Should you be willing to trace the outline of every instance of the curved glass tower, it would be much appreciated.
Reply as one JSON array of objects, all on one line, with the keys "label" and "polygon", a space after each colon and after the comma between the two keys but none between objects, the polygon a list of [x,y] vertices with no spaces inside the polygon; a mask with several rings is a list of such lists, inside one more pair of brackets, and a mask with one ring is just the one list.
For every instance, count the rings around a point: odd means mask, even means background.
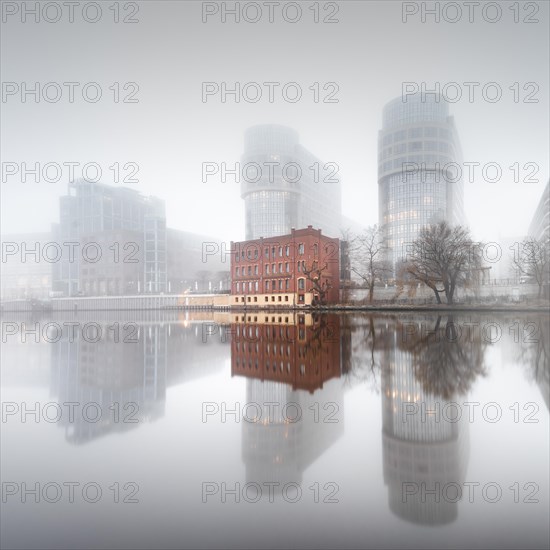
[{"label": "curved glass tower", "polygon": [[443,220],[453,225],[463,225],[465,221],[463,200],[462,153],[453,117],[449,116],[448,104],[443,97],[432,94],[416,94],[404,98],[400,96],[387,104],[383,112],[383,128],[379,131],[378,146],[379,224],[382,228],[388,248],[388,259],[394,264],[406,255],[407,245],[415,239],[423,226]]},{"label": "curved glass tower", "polygon": [[323,170],[323,163],[308,151],[300,144],[297,132],[288,127],[276,125],[260,125],[249,128],[245,134],[245,149],[242,159],[243,168],[247,165],[259,165],[262,173],[257,180],[256,170],[250,170],[250,176],[243,178],[241,186],[241,195],[245,202],[246,240],[289,234],[292,228],[301,228],[310,225],[321,230],[327,235],[338,237],[340,232],[341,212],[341,202],[340,183],[336,175],[329,178]]}]

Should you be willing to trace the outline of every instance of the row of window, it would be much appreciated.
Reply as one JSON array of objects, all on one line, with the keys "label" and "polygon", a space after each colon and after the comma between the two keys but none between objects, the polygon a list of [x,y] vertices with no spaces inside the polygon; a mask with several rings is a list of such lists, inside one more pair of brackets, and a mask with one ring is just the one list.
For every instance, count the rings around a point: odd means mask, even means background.
[{"label": "row of window", "polygon": [[[299,369],[300,376],[304,376],[306,373],[306,367],[302,364]],[[286,373],[289,374],[291,373],[291,364],[287,361],[286,368]],[[277,370],[277,363],[274,362],[272,369],[275,374]],[[270,370],[270,366],[269,362],[266,362],[265,367],[267,372]],[[283,373],[284,371],[284,366],[282,361],[280,364],[280,372]],[[236,358],[235,366],[239,369],[239,360],[240,359]],[[252,367],[252,363],[249,359],[248,363],[248,367],[251,371]],[[244,359],[241,367],[246,368],[246,362]],[[255,370],[259,369],[258,368],[258,362],[256,359],[255,364]],[[315,372],[318,373],[318,368]]]},{"label": "row of window", "polygon": [[403,225],[401,224],[394,227],[387,227],[387,235],[391,236],[399,234],[418,234],[422,224],[418,224],[411,224]]},{"label": "row of window", "polygon": [[[235,323],[239,323],[239,319],[243,323],[247,322],[249,323],[254,322],[258,322],[258,315],[251,316],[253,315],[241,315],[240,318],[237,314],[235,317]],[[283,317],[278,316],[278,321],[276,320],[276,316],[271,316],[271,323],[283,323]],[[298,315],[298,325],[305,325],[305,320],[303,315]],[[240,326],[237,324],[236,331],[237,336],[241,336]],[[266,315],[264,319],[265,324],[270,322],[270,317]],[[289,317],[285,315],[284,319],[284,323],[289,323]],[[248,326],[248,332],[249,336],[252,336],[252,332],[249,331],[253,328]],[[259,337],[259,332],[258,327],[255,327],[256,330],[255,335]],[[243,327],[242,335],[245,335],[247,327]],[[280,332],[279,334],[282,338],[283,334],[284,333]],[[272,327],[274,331],[276,327]],[[282,327],[279,328],[282,330]],[[275,336],[275,333],[272,334]],[[287,335],[288,338],[288,332]]]},{"label": "row of window", "polygon": [[[278,295],[276,296],[273,295],[269,296],[264,296],[264,303],[275,302],[280,303],[285,302],[289,303],[290,301],[288,295]],[[258,303],[258,296],[247,296],[246,299],[243,295],[242,297],[235,297],[235,303],[253,303]],[[298,303],[305,303],[305,298],[304,294],[298,294]]]},{"label": "row of window", "polygon": [[[279,279],[277,280],[264,280],[265,292],[276,291],[290,290],[290,279]],[[235,286],[236,293],[245,292],[259,292],[259,281],[247,281],[241,283],[236,281]],[[305,278],[298,278],[298,290],[305,290]]]},{"label": "row of window", "polygon": [[385,146],[401,141],[405,141],[407,139],[424,137],[450,139],[451,132],[447,129],[434,127],[414,127],[407,130],[400,130],[384,136],[382,143]]},{"label": "row of window", "polygon": [[[244,245],[242,250],[238,253],[235,254],[235,261],[250,259],[248,260],[257,259],[260,257],[260,246],[254,243],[249,243],[251,244]],[[277,257],[283,257],[283,252],[286,257],[290,257],[291,245],[287,245],[285,246],[277,246],[265,247],[263,257],[265,259],[274,259]],[[304,243],[299,243],[297,249],[298,255],[303,255],[305,252],[305,247]],[[314,255],[316,255],[318,250],[318,245],[314,243],[313,247]]]},{"label": "row of window", "polygon": [[[410,155],[406,157],[401,157],[387,161],[379,165],[379,169],[382,171],[386,171],[394,169],[400,169],[407,173],[414,174],[423,169],[422,162],[427,166],[433,166],[439,170],[443,171],[443,169],[447,164],[452,163],[452,159],[446,156],[426,154],[424,155]],[[418,170],[413,170],[417,167],[407,165],[406,163],[416,163],[418,166]],[[453,180],[456,176],[455,174],[456,170],[455,169],[452,176]],[[439,163],[439,168],[435,165]],[[439,176],[439,178],[443,178],[443,176]]]},{"label": "row of window", "polygon": [[428,220],[434,219],[438,213],[438,210],[425,210],[420,212],[416,211],[411,211],[401,212],[397,214],[391,214],[384,216],[384,223],[391,223],[404,220],[415,220],[417,219],[425,222]]},{"label": "row of window", "polygon": [[404,194],[409,194],[413,193],[417,194],[422,193],[431,193],[437,190],[441,190],[443,186],[436,184],[426,182],[420,183],[407,183],[399,184],[395,182],[391,182],[389,190],[390,200],[396,197],[404,197]]},{"label": "row of window", "polygon": [[[290,263],[285,261],[284,265],[281,263],[265,264],[264,269],[265,275],[290,273]],[[258,276],[259,272],[259,268],[257,264],[253,266],[235,267],[235,277],[243,276]],[[297,263],[297,271],[301,272],[306,270],[305,261],[299,260]],[[318,262],[314,261],[312,265],[312,269],[317,269]]]},{"label": "row of window", "polygon": [[379,161],[387,157],[408,152],[415,152],[424,150],[429,151],[449,152],[450,146],[448,142],[442,141],[438,142],[434,141],[415,141],[411,142],[405,142],[384,148],[379,155]]},{"label": "row of window", "polygon": [[396,200],[389,200],[387,206],[387,210],[390,211],[396,208],[400,209],[410,207],[412,206],[429,205],[439,202],[442,206],[444,202],[443,198],[439,198],[431,196],[415,196],[413,197],[409,197],[399,198]]}]

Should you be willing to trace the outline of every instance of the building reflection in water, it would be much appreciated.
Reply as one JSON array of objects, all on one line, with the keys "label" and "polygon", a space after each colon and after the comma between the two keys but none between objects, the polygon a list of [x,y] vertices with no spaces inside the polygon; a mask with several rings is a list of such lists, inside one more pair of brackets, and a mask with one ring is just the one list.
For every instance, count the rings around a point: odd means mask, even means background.
[{"label": "building reflection in water", "polygon": [[[229,347],[219,337],[203,341],[201,325],[179,320],[176,312],[162,312],[162,323],[153,319],[149,312],[137,312],[136,321],[120,320],[113,313],[108,320],[98,318],[96,313],[88,320],[79,315],[79,329],[74,329],[58,320],[63,329],[61,340],[51,345],[51,392],[59,403],[78,403],[80,408],[89,403],[97,403],[102,417],[96,422],[88,420],[95,417],[97,407],[93,407],[87,415],[75,414],[72,420],[68,414],[64,414],[59,425],[64,427],[67,441],[76,444],[82,444],[106,434],[131,430],[146,422],[154,421],[165,415],[166,387],[211,374],[221,369]],[[81,328],[86,323],[98,324],[101,338],[94,342],[95,336],[84,338]],[[118,330],[113,328],[118,321]]]},{"label": "building reflection in water", "polygon": [[[547,314],[538,316],[527,316],[519,321],[510,320],[510,327],[517,330],[509,330],[512,334],[508,339],[508,345],[502,347],[502,353],[513,357],[526,368],[527,379],[534,381],[538,387],[548,410],[550,410],[550,318]],[[523,344],[518,346],[520,339]],[[521,334],[518,330],[521,326]]]},{"label": "building reflection in water", "polygon": [[[433,317],[416,323],[397,323],[380,327],[382,401],[384,481],[388,488],[389,508],[399,517],[410,522],[427,525],[439,525],[453,522],[457,516],[458,500],[451,489],[446,497],[445,487],[455,487],[464,483],[469,455],[469,426],[467,413],[462,404],[467,401],[466,394],[473,380],[483,372],[484,347],[479,338],[473,337],[464,342],[455,337],[453,319],[449,318],[443,323],[439,317],[434,323]],[[462,414],[460,416],[456,403],[460,404]]]},{"label": "building reflection in water", "polygon": [[[80,329],[71,334],[69,325],[64,327],[61,340],[51,345],[51,392],[57,402],[98,403],[103,411],[101,422],[89,422],[79,413],[71,423],[65,413],[62,419],[67,441],[79,445],[107,434],[124,432],[165,416],[166,388],[223,371],[231,341],[231,375],[246,377],[246,403],[259,403],[262,417],[259,422],[242,421],[242,457],[246,467],[246,482],[300,483],[305,470],[337,441],[344,431],[343,395],[353,377],[362,376],[361,383],[380,374],[382,409],[383,472],[391,511],[402,519],[431,526],[455,521],[459,503],[440,498],[438,503],[426,490],[464,482],[469,455],[467,410],[463,407],[461,419],[450,423],[451,403],[463,404],[476,377],[484,374],[484,355],[487,344],[478,331],[468,334],[463,325],[480,318],[462,316],[456,323],[464,328],[459,338],[453,331],[453,317],[370,315],[344,316],[280,313],[227,314],[166,312],[134,312],[134,320],[129,321],[125,312],[86,315],[81,313],[71,321],[98,323],[103,337],[96,342],[84,341]],[[536,324],[538,330],[532,339],[504,331],[501,350],[526,369],[526,376],[537,384],[548,407],[549,395],[549,323],[547,315],[521,318],[520,327]],[[229,329],[219,331],[218,337],[204,338],[204,322],[223,324]],[[119,339],[130,338],[136,342],[118,343],[111,327],[118,322],[120,326]],[[403,483],[413,483],[420,489],[414,494],[404,495]],[[119,422],[111,407],[118,402]],[[302,415],[298,421],[290,422],[298,409]],[[126,417],[139,419],[138,423],[119,421]],[[503,326],[515,326],[515,319],[505,320]],[[406,404],[418,406],[412,415]],[[137,328],[124,330],[125,322]],[[38,353],[43,346],[29,348]],[[438,409],[439,415],[427,412]],[[20,346],[9,346],[15,352]]]},{"label": "building reflection in water", "polygon": [[276,495],[288,483],[301,483],[304,471],[335,443],[344,431],[343,388],[340,378],[349,368],[349,346],[342,345],[339,317],[332,315],[291,314],[287,315],[266,313],[257,315],[234,315],[232,324],[231,369],[232,375],[247,377],[246,404],[253,404],[254,416],[249,412],[243,420],[242,454],[246,470],[246,483],[273,483]]}]

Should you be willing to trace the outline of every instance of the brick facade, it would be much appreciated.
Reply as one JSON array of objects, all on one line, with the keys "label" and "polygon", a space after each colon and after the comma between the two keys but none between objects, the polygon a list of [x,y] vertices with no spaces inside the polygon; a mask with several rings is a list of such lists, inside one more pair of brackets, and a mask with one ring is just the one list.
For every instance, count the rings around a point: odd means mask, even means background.
[{"label": "brick facade", "polygon": [[322,235],[320,230],[309,227],[302,229],[294,230],[288,235],[231,243],[231,291],[232,297],[231,304],[255,307],[266,307],[277,306],[288,307],[338,303],[339,295],[340,264],[339,259],[339,239]]}]

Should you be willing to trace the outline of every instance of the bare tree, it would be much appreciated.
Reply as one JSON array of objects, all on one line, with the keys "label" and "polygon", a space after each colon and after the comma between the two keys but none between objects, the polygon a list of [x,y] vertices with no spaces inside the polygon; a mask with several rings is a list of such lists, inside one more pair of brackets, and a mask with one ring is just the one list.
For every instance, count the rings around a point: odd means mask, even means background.
[{"label": "bare tree", "polygon": [[341,263],[340,282],[340,287],[342,291],[342,301],[345,305],[350,302],[352,284],[353,284],[351,277],[351,265],[350,250],[353,234],[351,228],[341,229],[340,246],[340,259]]},{"label": "bare tree", "polygon": [[382,231],[379,226],[375,225],[369,227],[362,233],[355,236],[352,241],[351,251],[353,264],[351,268],[364,282],[368,290],[368,296],[369,304],[373,302],[375,284],[391,272],[391,267],[384,257],[387,248],[384,242]]},{"label": "bare tree", "polygon": [[328,268],[328,264],[326,263],[321,267],[317,261],[312,262],[309,268],[304,260],[302,267],[302,272],[307,280],[311,282],[314,294],[318,294],[318,300],[314,300],[313,305],[325,305],[327,300],[327,295],[330,289],[332,289],[332,284],[327,277]]},{"label": "bare tree", "polygon": [[539,285],[538,297],[541,297],[544,284],[549,282],[550,260],[549,249],[550,245],[549,241],[540,241],[533,237],[526,237],[519,245],[517,250],[514,249],[513,256],[513,267],[522,275],[530,277]]},{"label": "bare tree", "polygon": [[434,291],[437,303],[442,303],[440,294],[444,294],[447,304],[453,304],[457,287],[466,287],[478,284],[482,265],[481,247],[479,243],[474,243],[467,228],[460,226],[452,227],[445,222],[438,223],[421,228],[418,238],[412,243],[408,258],[399,268],[399,278],[409,285],[421,282]]}]

